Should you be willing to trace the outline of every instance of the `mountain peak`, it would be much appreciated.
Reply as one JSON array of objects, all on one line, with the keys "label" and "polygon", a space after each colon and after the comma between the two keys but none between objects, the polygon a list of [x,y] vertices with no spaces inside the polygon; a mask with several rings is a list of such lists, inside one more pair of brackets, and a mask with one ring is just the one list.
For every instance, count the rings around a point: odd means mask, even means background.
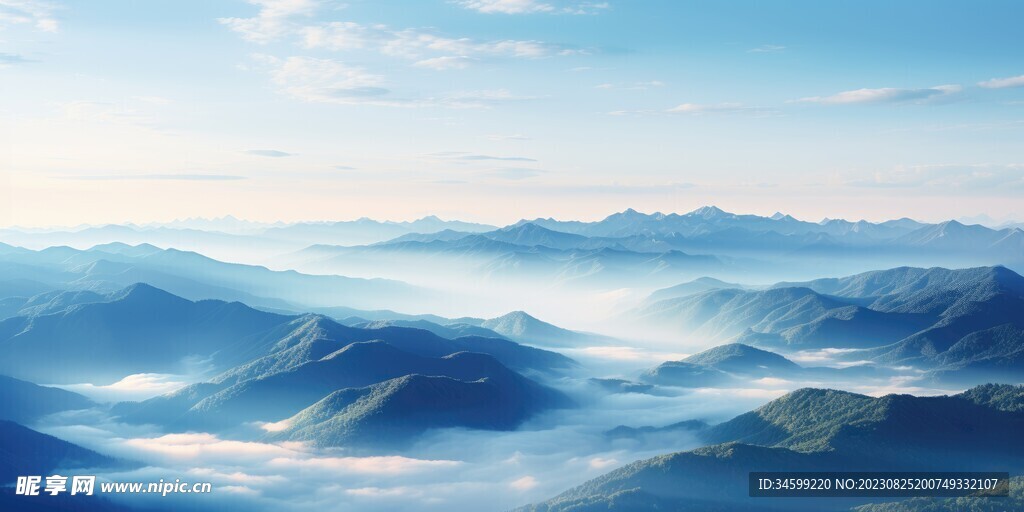
[{"label": "mountain peak", "polygon": [[688,216],[700,217],[708,220],[733,215],[713,205],[709,205],[707,206],[703,206],[688,213]]},{"label": "mountain peak", "polygon": [[617,219],[638,220],[648,218],[649,216],[632,208],[628,208],[622,212],[613,214],[604,219],[605,221]]},{"label": "mountain peak", "polygon": [[525,312],[526,311],[516,310],[495,318],[491,320],[500,321],[504,320],[507,321],[529,321],[538,322],[539,320]]},{"label": "mountain peak", "polygon": [[725,370],[747,369],[757,367],[767,368],[771,367],[780,368],[797,368],[796,364],[778,354],[739,343],[731,343],[712,348],[686,358],[682,362],[712,366]]},{"label": "mountain peak", "polygon": [[115,293],[111,297],[111,301],[166,301],[171,300],[186,301],[186,299],[181,298],[163,290],[142,282],[130,285]]},{"label": "mountain peak", "polygon": [[770,218],[771,220],[778,221],[796,221],[795,218],[788,214],[784,214],[780,212],[775,212]]}]

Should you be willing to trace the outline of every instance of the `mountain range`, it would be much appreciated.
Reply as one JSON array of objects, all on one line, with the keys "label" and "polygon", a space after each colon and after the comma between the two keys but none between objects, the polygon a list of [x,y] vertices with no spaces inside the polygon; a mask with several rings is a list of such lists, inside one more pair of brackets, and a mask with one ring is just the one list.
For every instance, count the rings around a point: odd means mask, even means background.
[{"label": "mountain range", "polygon": [[[100,302],[73,304],[59,311],[42,310],[33,315],[10,317],[0,322],[0,373],[31,381],[69,384],[78,382],[111,383],[134,373],[169,373],[222,372],[247,362],[263,358],[288,359],[290,365],[309,354],[297,354],[297,347],[334,345],[318,359],[353,342],[379,339],[422,355],[436,357],[467,350],[488,353],[514,368],[544,371],[568,367],[573,363],[565,357],[498,338],[466,336],[451,340],[424,330],[400,327],[377,329],[351,328],[319,315],[284,315],[257,310],[241,303],[212,300],[191,301],[146,284],[138,283],[102,297]],[[49,354],[46,359],[37,356],[41,353]]]},{"label": "mountain range", "polygon": [[688,253],[669,246],[627,243],[623,240],[596,240],[552,230],[528,223],[485,233],[466,233],[459,237],[447,232],[434,236],[403,237],[392,241],[356,247],[316,245],[275,260],[278,264],[315,272],[334,272],[346,268],[366,275],[384,263],[397,269],[429,267],[432,272],[455,279],[476,276],[495,282],[538,281],[577,286],[597,286],[652,283],[661,283],[703,273],[728,270],[729,262],[713,255]]},{"label": "mountain range", "polygon": [[738,343],[731,343],[712,348],[678,361],[668,361],[648,370],[641,375],[641,381],[653,384],[692,388],[707,387],[731,387],[751,385],[751,381],[770,377],[783,380],[848,381],[892,377],[897,373],[886,366],[864,363],[842,367],[824,367],[802,366],[779,354]]},{"label": "mountain range", "polygon": [[1024,469],[1024,444],[1005,442],[1024,426],[1024,415],[1020,407],[1024,387],[985,385],[954,396],[928,397],[892,395],[876,398],[839,391],[807,388],[795,391],[727,422],[698,431],[698,435],[711,446],[634,462],[567,491],[543,503],[524,507],[522,511],[565,512],[665,510],[844,510],[869,500],[748,499],[748,474],[752,471],[936,471],[953,467],[963,471],[1002,471],[1018,472]]},{"label": "mountain range", "polygon": [[[459,381],[438,389],[473,389],[483,393],[490,408],[479,409],[480,416],[472,420],[453,412],[444,418],[423,416],[421,429],[445,426],[512,428],[542,410],[572,405],[568,397],[523,375],[546,379],[574,367],[574,361],[560,354],[522,345],[501,337],[459,336],[447,339],[428,330],[396,326],[350,327],[318,314],[282,315],[253,309],[243,304],[209,300],[193,302],[145,284],[136,284],[112,294],[91,296],[96,302],[73,303],[58,311],[40,310],[31,315],[11,317],[0,322],[0,365],[5,373],[38,382],[110,384],[132,374],[216,372],[214,378],[141,402],[124,402],[113,407],[113,412],[129,423],[151,423],[170,431],[194,429],[229,429],[254,421],[272,422],[288,419],[337,391],[366,389],[414,375]],[[29,422],[51,412],[95,406],[79,395],[3,376],[0,380],[0,397],[8,396],[2,416]],[[395,415],[412,414],[415,403],[400,399],[412,390],[402,387],[402,393],[380,399]],[[466,397],[441,394],[430,403],[436,405]],[[325,433],[322,445],[334,437]],[[372,430],[372,423],[357,422]]]},{"label": "mountain range", "polygon": [[240,257],[267,256],[296,250],[318,243],[349,245],[376,243],[411,233],[432,233],[445,230],[457,230],[461,232],[478,232],[494,230],[495,226],[457,221],[445,221],[433,216],[405,222],[378,221],[365,218],[349,221],[325,222],[275,223],[271,224],[245,221],[229,216],[218,219],[187,219],[166,223],[107,225],[41,230],[9,229],[0,229],[0,242],[35,249],[57,246],[69,246],[83,249],[109,243],[146,244],[225,257]]},{"label": "mountain range", "polygon": [[545,408],[568,405],[569,401],[563,396],[511,370],[490,355],[462,351],[439,357],[429,357],[401,350],[383,341],[353,342],[320,358],[281,367],[264,367],[261,360],[230,371],[208,382],[196,384],[175,392],[138,403],[122,403],[114,409],[127,421],[157,423],[171,429],[226,428],[254,421],[275,422],[289,418],[333,392],[353,388],[371,387],[379,383],[411,375],[424,375],[450,378],[465,382],[486,380],[494,390],[494,406],[503,408],[509,416],[521,420]]},{"label": "mountain range", "polygon": [[643,214],[630,209],[595,222],[559,221],[552,219],[525,220],[491,231],[462,232],[450,229],[427,234],[412,233],[369,245],[344,246],[321,243],[273,260],[278,264],[317,273],[346,272],[369,276],[385,262],[386,277],[404,280],[417,278],[405,269],[430,269],[431,273],[451,279],[472,277],[498,283],[530,282],[591,288],[662,287],[707,275],[735,280],[770,278],[774,276],[850,272],[900,264],[965,266],[1001,264],[1024,271],[1024,230],[1014,227],[995,229],[952,221],[927,225],[907,218],[879,223],[832,220],[806,222],[781,214],[765,217],[728,213],[714,207],[705,207],[686,214]]},{"label": "mountain range", "polygon": [[889,365],[908,365],[936,371],[936,376],[961,375],[992,379],[1020,378],[1024,371],[1020,363],[1024,346],[1024,278],[1003,266],[953,270],[903,267],[840,278],[797,283],[780,283],[764,290],[719,289],[648,303],[633,313],[638,321],[692,330],[693,335],[711,340],[725,340],[786,351],[829,348],[846,349],[849,360],[870,360]]},{"label": "mountain range", "polygon": [[[274,271],[264,267],[223,262],[192,252],[158,248],[150,245],[130,246],[119,242],[81,250],[64,247],[52,247],[36,251],[15,247],[0,245],[0,276],[15,276],[23,298],[46,291],[58,290],[109,293],[138,282],[144,282],[194,300],[211,299],[242,301],[253,305],[287,311],[300,311],[310,307],[344,304],[350,307],[367,308],[414,306],[430,296],[429,291],[397,281],[353,278],[336,275],[312,275],[290,271]],[[18,291],[10,284],[0,287]],[[25,306],[15,303],[7,308]]]}]

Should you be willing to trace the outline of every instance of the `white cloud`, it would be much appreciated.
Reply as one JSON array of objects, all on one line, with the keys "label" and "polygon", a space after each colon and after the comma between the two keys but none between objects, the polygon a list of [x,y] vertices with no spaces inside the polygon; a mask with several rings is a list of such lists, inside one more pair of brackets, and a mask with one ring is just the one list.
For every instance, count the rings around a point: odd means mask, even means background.
[{"label": "white cloud", "polygon": [[472,58],[489,57],[522,58],[533,59],[559,55],[572,55],[579,51],[532,40],[507,40],[480,41],[467,38],[455,38],[442,36],[418,29],[394,29],[382,24],[368,25],[346,21],[337,21],[293,28],[303,48],[342,51],[365,49],[377,51],[385,55],[416,60],[418,65],[425,67],[437,67],[444,65],[461,68],[467,66]]},{"label": "white cloud", "polygon": [[292,423],[291,423],[290,419],[287,419],[276,422],[265,422],[260,424],[259,427],[263,430],[267,432],[280,432],[286,430],[291,427]]},{"label": "white cloud", "polygon": [[345,490],[346,494],[353,496],[372,498],[399,497],[419,496],[423,493],[409,487],[402,486],[400,487],[383,488],[379,487],[365,487]]},{"label": "white cloud", "polygon": [[941,85],[935,87],[915,89],[899,88],[882,88],[870,89],[866,88],[842,92],[828,96],[819,96],[803,98],[797,101],[833,105],[856,104],[901,103],[921,103],[952,95],[961,91],[962,87],[958,85]]},{"label": "white cloud", "polygon": [[224,492],[232,494],[242,495],[247,496],[258,496],[262,493],[259,490],[253,489],[246,486],[227,485],[225,486],[218,486],[217,489],[218,492]]},{"label": "white cloud", "polygon": [[517,95],[507,89],[490,89],[488,90],[460,91],[450,93],[436,100],[437,102],[446,106],[454,108],[487,108],[494,105],[504,103],[534,100],[538,97],[525,95]]},{"label": "white cloud", "polygon": [[1024,87],[1024,75],[1004,78],[994,78],[986,81],[980,82],[977,85],[984,88],[990,88],[994,89]]},{"label": "white cloud", "polygon": [[572,2],[559,5],[535,0],[458,0],[454,2],[464,8],[487,14],[521,14],[544,13],[558,13],[582,15],[595,13],[610,8],[610,4],[606,2]]},{"label": "white cloud", "polygon": [[596,85],[595,88],[599,89],[610,90],[614,89],[623,90],[630,90],[645,91],[653,88],[662,87],[666,85],[664,82],[657,80],[652,80],[648,81],[642,81],[619,85],[610,83],[604,83]]},{"label": "white cloud", "polygon": [[784,51],[786,47],[781,45],[765,44],[748,50],[749,53],[776,53]]},{"label": "white cloud", "polygon": [[391,102],[379,98],[388,94],[388,89],[381,87],[384,83],[383,77],[369,73],[360,68],[349,66],[335,60],[296,56],[288,57],[283,59],[264,55],[258,55],[253,57],[268,69],[273,83],[279,87],[282,92],[297,99],[310,102],[346,104],[387,104]]},{"label": "white cloud", "polygon": [[226,457],[238,458],[250,460],[263,460],[298,456],[305,447],[298,443],[289,443],[273,444],[219,439],[216,435],[205,433],[185,433],[183,434],[169,434],[153,438],[135,438],[126,440],[124,444],[128,447],[175,460],[184,460],[216,462]]},{"label": "white cloud", "polygon": [[214,479],[248,485],[257,486],[270,485],[282,483],[287,481],[286,477],[279,475],[259,475],[251,474],[240,471],[225,472],[213,468],[203,467],[196,467],[188,470],[188,474],[202,477],[207,480]]},{"label": "white cloud", "polygon": [[350,66],[337,60],[298,56],[283,58],[258,54],[252,57],[261,68],[270,74],[271,80],[278,88],[281,93],[306,102],[346,105],[367,105],[393,107],[438,107],[462,109],[487,108],[500,103],[533,99],[533,97],[516,95],[505,89],[469,91],[459,91],[436,96],[412,98],[398,98],[386,87],[384,77],[367,72],[361,68]]},{"label": "white cloud", "polygon": [[723,113],[744,111],[750,109],[750,107],[745,107],[739,103],[698,104],[692,103],[683,103],[666,111],[670,113],[681,114],[687,114],[696,115],[710,113]]},{"label": "white cloud", "polygon": [[509,483],[509,487],[515,490],[520,491],[526,491],[530,490],[534,488],[539,484],[535,477],[531,476],[524,476]]},{"label": "white cloud", "polygon": [[415,63],[414,66],[419,67],[437,70],[464,69],[470,65],[471,58],[463,56],[444,56],[421,60]]},{"label": "white cloud", "polygon": [[371,40],[380,38],[384,30],[383,27],[370,28],[354,22],[330,22],[320,25],[302,27],[299,31],[303,44],[307,48],[321,48],[333,50],[351,50],[365,47]]},{"label": "white cloud", "polygon": [[299,16],[311,16],[321,4],[315,0],[249,0],[250,3],[259,7],[259,11],[255,17],[245,18],[234,17],[217,19],[221,23],[239,33],[245,39],[249,41],[263,44],[283,36],[295,28],[291,18]]},{"label": "white cloud", "polygon": [[551,12],[555,10],[554,6],[534,0],[464,0],[456,2],[462,7],[484,13],[520,14],[524,13],[547,12]]},{"label": "white cloud", "polygon": [[[114,383],[108,385],[76,384],[61,386],[66,389],[83,394],[98,401],[111,401],[142,400],[178,389],[188,384],[178,376],[167,374],[145,373],[129,375]],[[113,175],[104,178],[111,179],[158,179],[162,177],[166,179],[174,179],[170,176],[154,175],[120,176]],[[100,179],[105,177],[95,176],[81,176],[76,179]]]},{"label": "white cloud", "polygon": [[618,459],[610,458],[594,457],[589,460],[588,466],[592,469],[601,470],[619,463]]},{"label": "white cloud", "polygon": [[303,459],[298,459],[285,457],[272,459],[267,465],[271,467],[295,469],[310,469],[318,471],[326,471],[341,474],[399,475],[403,474],[436,471],[442,469],[459,467],[461,461],[416,459],[400,456],[370,456],[368,457],[322,457]]},{"label": "white cloud", "polygon": [[55,9],[54,5],[48,2],[33,0],[0,0],[0,30],[10,25],[30,25],[41,31],[48,32],[57,32],[59,25],[53,14]]},{"label": "white cloud", "polygon": [[679,360],[688,356],[688,354],[682,353],[667,353],[647,350],[642,348],[627,346],[596,346],[577,349],[572,349],[565,351],[574,354],[570,357],[596,359],[618,361],[636,361],[663,362],[667,360]]},{"label": "white cloud", "polygon": [[388,55],[415,59],[430,53],[454,56],[482,56],[528,58],[543,58],[557,53],[561,49],[539,41],[527,40],[501,40],[486,42],[475,41],[468,38],[454,38],[444,37],[413,29],[406,29],[399,31],[385,31],[378,39],[379,48],[381,52]]}]

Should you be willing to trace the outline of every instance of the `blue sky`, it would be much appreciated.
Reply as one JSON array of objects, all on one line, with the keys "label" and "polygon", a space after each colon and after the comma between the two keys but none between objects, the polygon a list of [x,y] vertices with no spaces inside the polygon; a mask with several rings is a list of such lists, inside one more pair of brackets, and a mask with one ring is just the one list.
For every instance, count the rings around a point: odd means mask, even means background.
[{"label": "blue sky", "polygon": [[173,2],[0,0],[0,225],[49,225],[158,220],[230,214],[258,220],[349,219],[363,216],[400,220],[430,214],[499,223],[537,215],[591,219],[630,207],[645,211],[686,211],[707,203],[740,212],[770,214],[778,209],[809,220],[831,217],[879,219],[906,216],[927,220],[983,214],[999,219],[1017,216],[1024,191],[1024,62],[1020,58],[1023,6],[1016,2],[744,2],[501,0],[346,1],[288,0]]}]

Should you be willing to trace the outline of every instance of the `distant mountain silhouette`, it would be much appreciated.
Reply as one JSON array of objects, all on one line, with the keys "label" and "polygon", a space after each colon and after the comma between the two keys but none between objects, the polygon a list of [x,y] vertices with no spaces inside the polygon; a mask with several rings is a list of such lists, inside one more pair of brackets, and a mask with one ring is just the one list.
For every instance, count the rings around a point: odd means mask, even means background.
[{"label": "distant mountain silhouette", "polygon": [[580,247],[586,242],[587,237],[548,229],[533,223],[522,223],[480,235],[498,241],[525,247],[532,247],[541,246],[556,249],[572,249]]},{"label": "distant mountain silhouette", "polygon": [[57,388],[40,386],[33,383],[0,375],[0,420],[7,420],[23,424],[33,422],[45,415],[69,410],[86,409],[96,405],[84,396]]},{"label": "distant mountain silhouette", "polygon": [[780,355],[743,344],[734,343],[716,347],[688,357],[680,361],[672,361],[666,362],[646,372],[641,379],[647,382],[687,387],[703,387],[726,386],[736,383],[736,377],[759,378],[770,376],[783,377],[794,377],[803,370],[800,366]]},{"label": "distant mountain silhouette", "polygon": [[82,251],[66,247],[52,247],[37,251],[16,251],[0,254],[0,275],[18,275],[54,289],[67,290],[85,290],[108,293],[137,282],[144,282],[189,299],[219,299],[287,310],[301,310],[303,306],[322,306],[343,303],[351,307],[375,308],[408,306],[427,297],[428,291],[394,280],[350,278],[338,275],[311,275],[290,271],[275,271],[259,266],[223,262],[193,252],[170,249],[163,250],[149,245],[130,246],[122,243],[110,243]]},{"label": "distant mountain silhouette", "polygon": [[380,329],[390,327],[402,327],[426,330],[444,338],[453,339],[465,336],[504,338],[503,335],[485,327],[463,323],[448,323],[443,325],[425,320],[399,320],[380,320],[359,322],[347,325],[362,329]]},{"label": "distant mountain silhouette", "polygon": [[542,321],[522,311],[514,311],[499,317],[486,320],[480,326],[489,329],[509,339],[524,343],[558,347],[574,346],[583,343],[601,343],[608,342],[611,338],[595,334],[567,330]]},{"label": "distant mountain silhouette", "polygon": [[647,297],[646,302],[651,303],[657,302],[663,300],[684,297],[713,290],[726,289],[745,289],[746,287],[739,284],[726,282],[716,279],[708,277],[702,277],[695,280],[655,291]]},{"label": "distant mountain silhouette", "polygon": [[204,357],[215,370],[224,371],[250,361],[259,361],[270,366],[306,363],[310,347],[324,347],[318,359],[353,342],[380,339],[404,350],[429,357],[439,357],[461,351],[472,351],[490,354],[512,368],[545,371],[569,367],[573,362],[563,356],[496,338],[466,336],[451,340],[420,329],[397,327],[362,329],[347,327],[321,316],[288,316],[256,310],[242,304],[209,300],[193,302],[141,283],[110,294],[101,302],[74,305],[55,313],[9,318],[0,322],[0,372],[31,381],[62,383],[94,382],[99,383],[114,382],[127,375],[139,373],[186,373],[191,360]]},{"label": "distant mountain silhouette", "polygon": [[653,384],[683,387],[730,387],[750,385],[750,381],[770,377],[785,379],[832,380],[857,380],[869,377],[884,377],[893,375],[893,370],[876,365],[863,363],[838,368],[830,367],[801,366],[779,354],[738,343],[731,343],[712,348],[678,361],[667,361],[641,374],[641,380]]},{"label": "distant mountain silhouette", "polygon": [[623,425],[618,426],[605,432],[605,436],[611,439],[636,439],[655,434],[661,434],[679,432],[698,432],[708,428],[709,425],[705,422],[700,420],[688,420],[661,427],[643,426],[645,427],[630,427]]}]

